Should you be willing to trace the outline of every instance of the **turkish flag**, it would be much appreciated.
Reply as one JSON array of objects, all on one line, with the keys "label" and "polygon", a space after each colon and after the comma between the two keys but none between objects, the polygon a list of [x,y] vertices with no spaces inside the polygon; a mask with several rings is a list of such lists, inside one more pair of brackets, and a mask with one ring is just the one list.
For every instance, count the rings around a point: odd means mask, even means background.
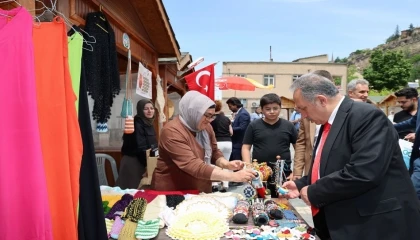
[{"label": "turkish flag", "polygon": [[186,76],[185,75],[185,79],[190,90],[194,90],[199,92],[207,96],[214,101],[215,87],[214,67],[216,63],[212,64],[207,66],[197,71]]}]

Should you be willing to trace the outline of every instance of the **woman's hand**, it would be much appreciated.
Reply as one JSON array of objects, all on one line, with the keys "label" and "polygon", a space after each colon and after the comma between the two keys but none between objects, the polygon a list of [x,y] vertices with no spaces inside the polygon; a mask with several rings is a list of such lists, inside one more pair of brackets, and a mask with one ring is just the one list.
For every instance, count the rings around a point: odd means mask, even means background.
[{"label": "woman's hand", "polygon": [[250,169],[245,169],[235,172],[232,173],[232,179],[229,181],[236,182],[246,182],[250,181],[254,178],[256,177],[254,171]]},{"label": "woman's hand", "polygon": [[240,160],[232,160],[234,161],[229,161],[228,166],[227,164],[227,169],[237,171],[235,170],[239,170],[243,169],[244,165],[244,162]]}]

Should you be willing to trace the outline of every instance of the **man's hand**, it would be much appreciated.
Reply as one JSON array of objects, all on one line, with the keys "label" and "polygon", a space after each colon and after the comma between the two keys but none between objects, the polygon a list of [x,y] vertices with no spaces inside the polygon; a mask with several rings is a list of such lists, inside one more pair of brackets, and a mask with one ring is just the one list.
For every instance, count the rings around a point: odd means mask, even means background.
[{"label": "man's hand", "polygon": [[227,169],[237,171],[235,170],[239,170],[243,169],[244,165],[245,165],[243,161],[239,160],[232,160],[234,161],[229,161],[228,166],[227,164]]},{"label": "man's hand", "polygon": [[300,194],[295,183],[296,182],[291,181],[287,181],[281,186],[284,188],[288,190],[288,192],[285,196],[288,198],[292,199],[297,198],[301,195]]},{"label": "man's hand", "polygon": [[236,172],[232,172],[231,174],[232,178],[228,181],[237,182],[248,182],[252,180],[252,179],[256,177],[254,171],[250,169],[244,169]]},{"label": "man's hand", "polygon": [[311,203],[310,202],[307,194],[308,186],[306,186],[302,188],[300,192],[301,199],[309,206],[311,206]]},{"label": "man's hand", "polygon": [[411,133],[407,135],[404,137],[404,140],[407,140],[411,142],[414,142],[415,138],[415,133]]}]

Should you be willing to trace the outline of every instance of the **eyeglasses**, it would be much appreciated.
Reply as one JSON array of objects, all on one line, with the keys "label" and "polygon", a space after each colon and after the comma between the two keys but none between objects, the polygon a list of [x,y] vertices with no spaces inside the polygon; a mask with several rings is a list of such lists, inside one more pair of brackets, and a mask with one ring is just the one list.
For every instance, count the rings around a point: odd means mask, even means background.
[{"label": "eyeglasses", "polygon": [[206,119],[210,120],[214,120],[216,117],[216,115],[214,114],[207,113],[203,115],[207,118]]}]

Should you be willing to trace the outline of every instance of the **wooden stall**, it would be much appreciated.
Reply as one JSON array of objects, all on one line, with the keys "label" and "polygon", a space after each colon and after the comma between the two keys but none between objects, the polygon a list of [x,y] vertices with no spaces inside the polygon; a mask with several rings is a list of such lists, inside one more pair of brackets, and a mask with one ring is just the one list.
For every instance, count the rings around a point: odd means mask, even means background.
[{"label": "wooden stall", "polygon": [[384,98],[379,102],[377,104],[378,107],[383,110],[386,115],[389,115],[389,112],[392,110],[396,110],[394,109],[398,107],[397,100],[395,99],[397,99],[395,95],[391,94],[392,95],[389,95]]},{"label": "wooden stall", "polygon": [[[183,75],[183,71],[192,60],[189,54],[181,54],[179,45],[176,39],[164,6],[162,0],[120,0],[116,1],[104,0],[58,0],[56,7],[57,11],[61,13],[70,21],[74,24],[83,28],[85,24],[85,18],[88,13],[101,11],[105,14],[115,33],[116,44],[118,55],[118,62],[120,74],[125,74],[127,65],[127,54],[128,50],[123,46],[123,34],[126,33],[130,36],[130,42],[132,66],[132,73],[137,72],[139,62],[152,72],[152,101],[155,102],[157,95],[156,81],[158,74],[162,81],[162,86],[166,104],[168,90],[178,92],[181,96],[185,93],[187,88],[184,80],[179,82]],[[29,0],[16,0],[19,4],[30,10],[33,15],[40,14],[42,10],[35,10],[42,8],[44,3],[47,7],[51,7],[51,3],[56,1],[44,0],[39,1]],[[121,158],[120,146],[95,146],[96,152],[109,154],[116,160],[118,168]],[[107,172],[109,183],[112,187],[114,183],[110,166],[107,166]],[[12,8],[18,5],[13,3],[2,4],[2,8]],[[163,124],[158,123],[156,116],[155,129],[158,134]],[[168,116],[168,107],[165,106],[164,113]]]},{"label": "wooden stall", "polygon": [[281,98],[282,109],[286,109],[287,111],[286,110],[287,114],[287,118],[286,116],[285,119],[289,119],[290,117],[290,113],[293,112],[293,111],[295,107],[295,102],[293,100],[283,96],[279,97]]}]

